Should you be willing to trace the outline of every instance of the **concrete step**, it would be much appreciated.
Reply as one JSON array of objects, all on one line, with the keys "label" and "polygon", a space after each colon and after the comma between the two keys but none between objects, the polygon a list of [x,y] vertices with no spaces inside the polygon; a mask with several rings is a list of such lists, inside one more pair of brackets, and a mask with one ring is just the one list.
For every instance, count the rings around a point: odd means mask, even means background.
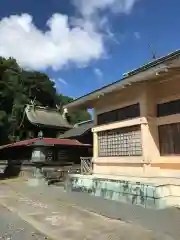
[{"label": "concrete step", "polygon": [[166,181],[155,181],[148,181],[148,179],[142,178],[137,181],[134,179],[125,177],[123,180],[122,176],[120,179],[116,178],[117,179],[111,178],[103,178],[100,176],[73,174],[75,175],[70,175],[67,181],[65,186],[67,191],[84,192],[89,194],[93,196],[102,197],[106,199],[122,202],[130,203],[132,204],[139,205],[146,208],[150,208],[161,209],[173,206],[177,206],[180,205],[180,184],[178,180],[176,185],[174,180],[173,184]]}]

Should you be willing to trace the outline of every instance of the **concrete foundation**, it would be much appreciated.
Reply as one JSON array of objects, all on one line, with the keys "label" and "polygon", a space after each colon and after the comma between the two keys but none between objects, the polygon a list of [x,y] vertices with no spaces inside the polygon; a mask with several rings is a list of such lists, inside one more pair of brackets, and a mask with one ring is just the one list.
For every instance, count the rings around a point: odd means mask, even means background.
[{"label": "concrete foundation", "polygon": [[74,174],[69,176],[65,186],[67,191],[84,192],[89,194],[93,196],[102,197],[102,198],[132,204],[139,205],[145,208],[161,209],[173,206],[180,206],[180,180],[177,180],[176,183],[168,179],[158,179],[138,178],[119,177],[95,175],[79,175]]},{"label": "concrete foundation", "polygon": [[32,177],[28,179],[27,183],[28,185],[33,187],[38,185],[45,184],[46,180],[45,182],[44,176],[42,170],[43,172],[42,168],[37,167],[33,167],[32,170]]}]

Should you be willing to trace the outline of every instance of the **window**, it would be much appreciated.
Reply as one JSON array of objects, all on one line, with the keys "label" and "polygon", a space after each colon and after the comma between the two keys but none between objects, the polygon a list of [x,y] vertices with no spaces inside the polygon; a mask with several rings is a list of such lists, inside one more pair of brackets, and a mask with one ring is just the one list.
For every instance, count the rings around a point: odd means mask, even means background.
[{"label": "window", "polygon": [[98,135],[98,143],[99,157],[106,157],[127,156],[141,156],[142,154],[141,137],[141,133],[140,126],[132,126],[134,127],[130,127],[124,128],[111,130],[99,132]]},{"label": "window", "polygon": [[159,137],[160,151],[161,155],[171,155],[180,154],[180,123],[174,123],[172,124],[171,124],[159,126],[158,131],[159,129]]},{"label": "window", "polygon": [[139,103],[132,105],[122,108],[114,110],[109,112],[103,113],[97,116],[97,124],[100,125],[114,122],[119,121],[121,121],[138,117],[140,116],[140,108]]},{"label": "window", "polygon": [[52,149],[46,149],[46,161],[48,162],[52,162],[53,160],[53,153]]},{"label": "window", "polygon": [[160,117],[171,115],[180,113],[180,100],[173,100],[175,101],[171,101],[166,103],[158,104],[157,107],[157,116]]}]

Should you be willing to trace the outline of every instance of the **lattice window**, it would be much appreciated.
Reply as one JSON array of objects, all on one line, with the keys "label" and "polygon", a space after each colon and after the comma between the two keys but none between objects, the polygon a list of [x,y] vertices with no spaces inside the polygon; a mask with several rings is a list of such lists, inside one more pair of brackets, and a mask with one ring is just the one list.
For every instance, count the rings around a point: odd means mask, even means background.
[{"label": "lattice window", "polygon": [[172,124],[162,125],[158,127],[159,133],[159,137],[160,151],[161,155],[179,155],[180,153],[180,123],[174,123]]},{"label": "lattice window", "polygon": [[98,144],[99,156],[102,157],[131,156],[141,156],[142,154],[141,133],[140,126],[134,126],[132,127],[124,128],[105,131],[99,132],[98,135]]}]

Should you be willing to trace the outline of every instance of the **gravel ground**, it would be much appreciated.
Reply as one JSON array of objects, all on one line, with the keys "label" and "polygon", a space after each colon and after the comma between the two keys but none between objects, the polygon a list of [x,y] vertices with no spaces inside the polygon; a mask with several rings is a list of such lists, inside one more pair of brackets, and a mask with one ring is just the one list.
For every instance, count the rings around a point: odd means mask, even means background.
[{"label": "gravel ground", "polygon": [[30,225],[21,219],[15,214],[11,212],[2,206],[0,206],[0,239],[5,240],[40,240],[49,239],[44,235],[43,235],[40,233]]}]

